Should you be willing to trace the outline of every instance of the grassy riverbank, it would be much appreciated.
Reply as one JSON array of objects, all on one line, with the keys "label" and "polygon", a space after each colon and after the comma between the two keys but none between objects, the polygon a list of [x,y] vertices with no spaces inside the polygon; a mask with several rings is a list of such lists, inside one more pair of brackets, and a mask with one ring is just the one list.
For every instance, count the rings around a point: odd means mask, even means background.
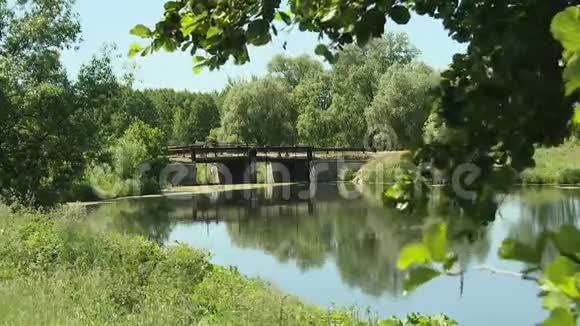
[{"label": "grassy riverbank", "polygon": [[[162,247],[141,238],[122,235],[97,233],[88,229],[82,222],[83,210],[77,207],[46,213],[31,212],[15,214],[4,208],[0,208],[0,324],[42,325],[47,324],[60,325],[75,324],[194,325],[198,324],[223,325],[366,325],[379,323],[373,320],[362,322],[348,310],[328,310],[305,304],[295,298],[287,296],[259,280],[246,278],[233,269],[210,265],[207,253],[179,245]],[[386,322],[380,325],[414,325],[425,318],[420,318],[407,324]],[[452,323],[432,321],[431,325],[447,325]]]},{"label": "grassy riverbank", "polygon": [[[524,185],[567,185],[580,186],[580,144],[576,142],[569,142],[558,147],[552,148],[543,148],[537,149],[535,157],[536,163],[536,167],[525,170],[519,175],[518,182]],[[394,152],[382,155],[368,162],[360,171],[356,173],[354,180],[357,183],[365,183],[369,184],[378,183],[391,183],[396,182],[397,178],[401,171],[401,167],[405,164],[404,160],[406,156],[411,155],[404,152]]]},{"label": "grassy riverbank", "polygon": [[569,142],[559,147],[544,149],[538,149],[535,156],[536,164],[535,168],[529,169],[520,174],[520,181],[524,184],[543,184],[566,185],[580,185],[580,143]]}]

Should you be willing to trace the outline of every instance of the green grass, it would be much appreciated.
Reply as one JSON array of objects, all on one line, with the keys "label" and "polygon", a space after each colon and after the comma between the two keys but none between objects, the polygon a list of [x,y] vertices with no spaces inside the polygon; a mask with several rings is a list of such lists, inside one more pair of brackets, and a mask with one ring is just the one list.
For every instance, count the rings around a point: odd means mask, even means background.
[{"label": "green grass", "polygon": [[163,247],[139,237],[94,232],[83,224],[84,212],[80,205],[46,213],[30,212],[12,213],[0,204],[0,325],[66,325],[89,324],[171,325],[418,325],[455,325],[441,316],[433,318],[412,316],[405,322],[395,320],[381,323],[374,320],[360,320],[352,311],[340,309],[329,310],[305,304],[274,289],[263,281],[244,277],[234,269],[210,265],[208,253],[180,245]]},{"label": "green grass", "polygon": [[569,142],[559,147],[543,149],[538,149],[535,156],[536,164],[535,168],[528,169],[520,174],[520,181],[524,184],[549,184],[572,185],[580,185],[580,145],[573,142]]},{"label": "green grass", "polygon": [[[518,180],[521,184],[528,185],[571,185],[576,186],[580,185],[580,143],[571,141],[561,146],[552,148],[541,148],[537,149],[535,154],[536,166],[522,172],[519,176]],[[369,161],[360,171],[356,173],[355,182],[369,184],[394,183],[404,167],[406,159],[400,159],[406,155],[410,155],[403,152],[382,154]],[[501,178],[506,179],[510,177],[503,174]]]}]

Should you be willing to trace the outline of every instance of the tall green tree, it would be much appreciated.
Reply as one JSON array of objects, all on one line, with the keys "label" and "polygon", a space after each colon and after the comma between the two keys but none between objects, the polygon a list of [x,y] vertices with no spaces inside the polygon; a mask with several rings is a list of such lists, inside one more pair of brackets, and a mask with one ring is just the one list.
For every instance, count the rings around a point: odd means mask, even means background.
[{"label": "tall green tree", "polygon": [[299,114],[297,124],[297,135],[299,143],[315,146],[333,146],[335,141],[334,136],[336,129],[329,111],[332,104],[333,97],[331,84],[332,76],[330,71],[321,71],[320,72],[312,73],[306,78],[301,81],[292,91],[292,100]]},{"label": "tall green tree", "polygon": [[282,55],[275,55],[268,65],[268,72],[283,78],[293,88],[297,86],[305,79],[311,75],[321,73],[323,70],[322,64],[318,61],[307,55],[304,55],[296,57],[289,57]]},{"label": "tall green tree", "polygon": [[366,113],[367,124],[372,135],[372,144],[378,148],[391,149],[408,149],[417,148],[423,141],[423,128],[433,106],[433,94],[439,82],[439,78],[436,72],[425,64],[417,63],[404,65],[394,65],[382,76],[378,89],[378,93]]},{"label": "tall green tree", "polygon": [[143,91],[146,96],[152,101],[156,114],[158,120],[156,124],[151,124],[162,129],[170,138],[170,142],[183,144],[204,141],[209,135],[210,130],[219,126],[221,114],[218,105],[219,95],[212,93],[195,93],[187,91],[178,91],[171,89],[148,89]]},{"label": "tall green tree", "polygon": [[118,136],[121,132],[114,129],[113,122],[119,109],[118,105],[113,105],[113,100],[120,96],[121,90],[123,86],[119,81],[113,70],[113,58],[110,51],[104,51],[103,53],[94,56],[86,63],[81,66],[74,86],[75,90],[75,104],[80,108],[79,118],[85,121],[85,125],[80,136],[90,141],[90,145],[86,152],[89,159],[93,159],[98,158],[102,149],[107,146],[113,136]]},{"label": "tall green tree", "polygon": [[206,140],[212,129],[219,127],[220,123],[220,113],[215,101],[215,96],[208,94],[195,94],[186,104],[186,106],[177,108],[174,113],[172,139],[172,143],[179,144],[191,144],[197,142],[202,142]]},{"label": "tall green tree", "polygon": [[72,46],[79,38],[80,26],[72,10],[73,2],[66,0],[37,0],[12,3],[0,0],[0,68],[0,103],[2,103],[2,116],[0,126],[0,195],[10,202],[15,200],[34,205],[52,202],[58,198],[60,190],[67,187],[82,170],[83,166],[82,154],[87,145],[85,140],[80,135],[85,126],[74,100],[74,89],[59,61],[59,51]]},{"label": "tall green tree", "polygon": [[377,38],[370,40],[366,46],[362,47],[350,45],[341,50],[337,61],[333,66],[333,91],[342,94],[351,94],[356,93],[361,95],[367,106],[371,103],[377,92],[381,78],[388,68],[396,64],[408,64],[417,59],[420,53],[418,49],[411,44],[406,34],[402,33],[387,32],[382,38]]},{"label": "tall green tree", "polygon": [[[132,46],[132,54],[149,54],[162,48],[172,51],[179,49],[193,53],[196,70],[206,67],[213,69],[220,67],[231,58],[239,65],[250,60],[247,49],[249,45],[260,46],[268,44],[282,25],[297,26],[300,30],[318,33],[328,43],[316,46],[315,52],[335,63],[337,51],[352,43],[363,46],[373,37],[384,35],[386,20],[390,19],[399,24],[405,24],[411,19],[410,8],[420,15],[428,15],[440,20],[454,40],[467,44],[467,51],[454,57],[452,65],[442,74],[440,115],[451,128],[463,128],[469,136],[466,146],[446,151],[449,155],[438,160],[445,165],[450,162],[471,161],[482,167],[486,175],[496,165],[508,165],[519,170],[533,164],[534,144],[556,145],[570,134],[570,123],[575,99],[565,96],[562,69],[559,65],[561,57],[561,45],[556,42],[550,32],[551,19],[568,6],[578,6],[578,0],[548,1],[543,0],[469,1],[420,0],[381,1],[373,0],[362,3],[350,1],[288,1],[289,12],[283,9],[281,0],[259,0],[242,3],[205,2],[195,6],[187,6],[185,1],[170,1],[166,3],[164,18],[152,30],[142,25],[136,26],[131,33],[151,40],[150,45],[144,48]],[[418,153],[417,160],[426,160],[434,151],[427,149]],[[446,144],[435,144],[439,149]]]},{"label": "tall green tree", "polygon": [[295,140],[295,129],[297,113],[291,101],[290,88],[286,82],[280,79],[272,77],[267,77],[262,79],[236,85],[230,89],[224,101],[224,115],[222,119],[222,127],[220,140],[231,143],[251,143],[277,145],[284,144],[293,144]]},{"label": "tall green tree", "polygon": [[335,137],[335,144],[342,146],[361,146],[367,142],[368,132],[369,127],[365,118],[366,112],[375,98],[379,90],[379,84],[382,77],[390,67],[396,64],[404,65],[410,63],[417,58],[419,52],[409,41],[405,34],[397,33],[386,33],[384,37],[371,40],[365,47],[347,46],[340,53],[338,60],[334,65],[332,71],[332,88],[333,100],[330,110],[337,133]]}]

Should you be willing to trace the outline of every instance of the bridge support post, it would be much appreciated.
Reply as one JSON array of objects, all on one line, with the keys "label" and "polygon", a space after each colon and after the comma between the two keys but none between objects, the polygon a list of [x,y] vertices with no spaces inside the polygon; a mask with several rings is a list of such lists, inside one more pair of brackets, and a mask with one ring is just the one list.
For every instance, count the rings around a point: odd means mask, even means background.
[{"label": "bridge support post", "polygon": [[245,178],[247,183],[252,184],[256,184],[258,183],[257,176],[257,150],[255,149],[251,149],[248,153],[248,163],[247,172]]},{"label": "bridge support post", "polygon": [[311,177],[311,173],[313,157],[313,150],[310,146],[307,150],[307,159],[306,166],[307,172],[306,170],[307,177],[307,181],[309,185],[312,182]]},{"label": "bridge support post", "polygon": [[186,166],[188,171],[187,174],[186,180],[184,180],[183,185],[186,186],[193,186],[197,185],[197,176],[196,155],[196,151],[194,147],[190,147],[190,156],[192,164],[189,164]]}]

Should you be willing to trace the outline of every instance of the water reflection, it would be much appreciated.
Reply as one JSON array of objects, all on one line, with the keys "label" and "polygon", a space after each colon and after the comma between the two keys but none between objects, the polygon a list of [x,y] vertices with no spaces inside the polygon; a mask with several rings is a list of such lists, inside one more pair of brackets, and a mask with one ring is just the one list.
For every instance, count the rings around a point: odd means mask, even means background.
[{"label": "water reflection", "polygon": [[[383,207],[377,189],[363,189],[358,196],[353,196],[355,189],[335,185],[319,186],[312,197],[313,190],[303,186],[285,187],[273,187],[252,191],[237,191],[193,196],[185,195],[167,198],[138,199],[120,201],[110,205],[104,205],[94,212],[92,221],[100,228],[135,234],[141,234],[159,243],[168,243],[173,228],[204,223],[224,223],[231,243],[238,248],[257,249],[274,257],[281,263],[293,263],[302,271],[320,268],[328,261],[333,261],[344,283],[374,297],[387,293],[392,296],[400,296],[405,275],[395,267],[400,249],[407,244],[421,239],[423,225],[442,219],[450,223],[452,249],[459,254],[461,266],[466,267],[473,262],[482,263],[490,252],[490,243],[486,227],[440,197],[435,197],[424,210],[415,212],[411,215]],[[350,192],[350,200],[344,200],[340,193]]]},{"label": "water reflection", "polygon": [[541,248],[544,262],[551,262],[559,255],[556,249],[552,246],[545,247],[543,243],[543,236],[548,231],[554,231],[559,229],[565,225],[573,225],[578,226],[580,219],[580,190],[569,189],[569,190],[554,188],[532,188],[517,193],[511,196],[510,202],[513,204],[517,203],[517,211],[519,215],[508,228],[508,237],[516,240],[531,247]]},{"label": "water reflection", "polygon": [[[482,213],[451,203],[442,192],[435,192],[428,205],[409,214],[383,207],[380,189],[358,189],[344,185],[327,185],[312,189],[306,186],[274,187],[251,191],[237,191],[199,195],[179,195],[163,198],[125,200],[97,207],[90,215],[89,223],[98,229],[143,235],[163,245],[176,240],[213,251],[215,263],[238,266],[241,272],[267,279],[285,290],[319,304],[368,304],[384,317],[416,311],[446,312],[466,324],[481,324],[477,318],[482,304],[497,303],[496,312],[499,321],[511,320],[523,324],[531,324],[543,319],[543,312],[536,298],[537,290],[533,284],[517,284],[518,280],[499,279],[483,272],[468,272],[475,267],[485,264],[518,271],[520,265],[498,260],[496,253],[502,240],[509,237],[525,243],[535,243],[544,231],[556,229],[565,224],[577,224],[580,217],[580,191],[550,189],[527,189],[499,198],[487,208],[479,207],[484,211],[501,205],[494,223]],[[436,292],[428,287],[408,297],[402,297],[405,273],[396,269],[396,262],[401,248],[410,243],[420,241],[424,226],[439,221],[447,222],[451,251],[458,254],[460,270],[467,271],[465,278],[446,278],[433,282]],[[520,302],[526,309],[511,309],[502,302]],[[452,295],[450,300],[439,302],[435,297]]]},{"label": "water reflection", "polygon": [[89,207],[89,217],[87,223],[96,229],[102,231],[117,232],[125,234],[137,235],[141,235],[156,243],[163,244],[168,242],[174,223],[170,217],[174,208],[169,201],[163,198],[156,198],[154,199],[130,199],[103,204],[96,207]]}]

